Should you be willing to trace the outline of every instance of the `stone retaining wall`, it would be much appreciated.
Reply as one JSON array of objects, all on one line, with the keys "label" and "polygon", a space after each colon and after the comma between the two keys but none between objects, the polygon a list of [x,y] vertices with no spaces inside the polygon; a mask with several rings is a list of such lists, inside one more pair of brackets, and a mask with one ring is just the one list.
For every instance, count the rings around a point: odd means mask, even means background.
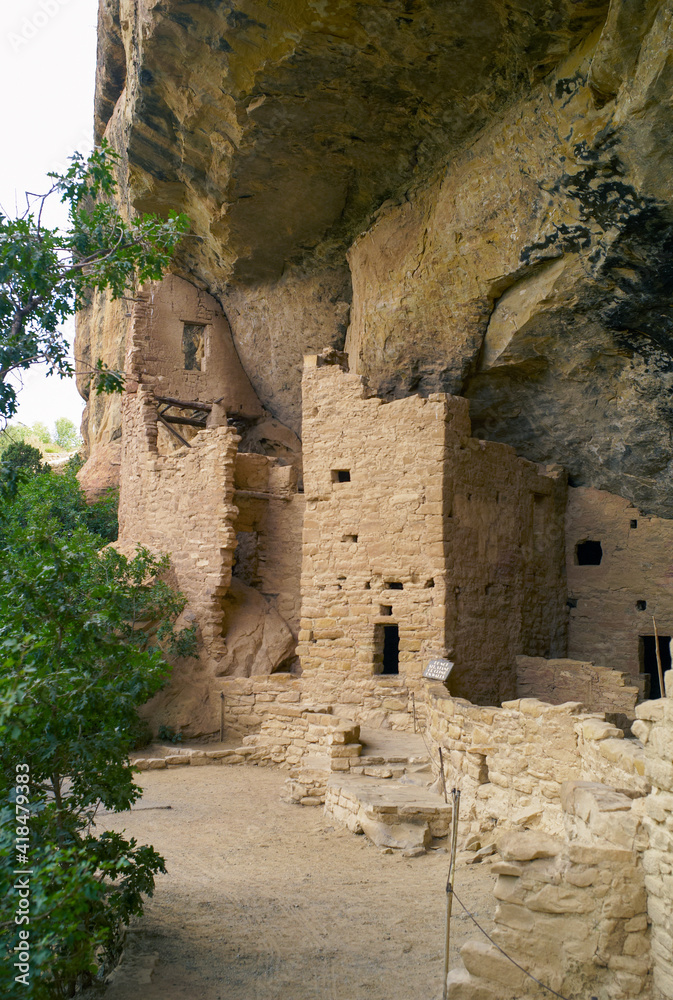
[{"label": "stone retaining wall", "polygon": [[645,744],[645,756],[646,774],[652,785],[652,791],[646,801],[645,825],[649,840],[644,856],[645,884],[648,896],[648,911],[652,926],[652,961],[657,998],[673,999],[673,678],[669,674],[666,679],[668,698],[644,703],[637,707],[638,720],[634,725],[634,729]]},{"label": "stone retaining wall", "polygon": [[644,750],[638,741],[625,739],[622,731],[606,721],[603,714],[585,712],[581,704],[572,702],[561,705],[548,705],[534,699],[520,699],[504,703],[501,708],[475,706],[465,700],[452,698],[442,686],[434,684],[428,692],[429,723],[428,731],[437,767],[439,746],[443,748],[448,784],[459,784],[463,793],[463,818],[474,824],[475,831],[496,824],[512,825],[523,822],[552,833],[560,833],[563,828],[561,805],[561,786],[565,781],[582,779],[599,780],[642,796],[649,788],[644,772]]},{"label": "stone retaining wall", "polygon": [[[494,891],[497,902],[493,940],[522,967],[565,997],[584,1000],[589,994],[599,1000],[623,1000],[650,995],[650,950],[644,872],[637,852],[644,846],[643,813],[644,798],[635,799],[599,783],[577,781],[564,783],[561,788],[564,835],[556,838],[537,831],[512,831],[499,836],[497,843],[502,860],[492,867],[498,878]],[[545,995],[538,986],[485,939],[470,940],[460,951],[465,967],[452,970],[449,976],[448,1000],[514,1000]],[[456,886],[457,893],[466,895],[465,903],[469,906],[469,891]]]}]

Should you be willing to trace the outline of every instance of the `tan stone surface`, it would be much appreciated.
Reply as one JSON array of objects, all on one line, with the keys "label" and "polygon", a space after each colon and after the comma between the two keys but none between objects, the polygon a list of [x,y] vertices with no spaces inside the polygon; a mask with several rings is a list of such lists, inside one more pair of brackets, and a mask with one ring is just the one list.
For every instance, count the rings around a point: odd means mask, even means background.
[{"label": "tan stone surface", "polygon": [[[673,636],[673,591],[671,584],[673,541],[673,521],[645,515],[625,499],[599,490],[580,488],[568,490],[566,535],[568,594],[577,604],[570,610],[568,640],[569,655],[587,657],[598,663],[629,673],[632,683],[642,683],[639,642],[639,635],[654,635],[653,616],[660,636]],[[577,565],[576,545],[586,539],[600,541],[603,554],[600,566]],[[636,602],[645,602],[647,608],[639,609]]]},{"label": "tan stone surface", "polygon": [[573,700],[580,700],[586,709],[622,715],[632,720],[635,714],[635,705],[639,692],[638,687],[632,686],[628,674],[608,667],[596,666],[590,662],[567,659],[546,659],[539,657],[521,657],[517,658],[517,696],[521,698],[536,698],[549,703],[558,704]]},{"label": "tan stone surface", "polygon": [[494,702],[514,693],[516,653],[564,649],[564,585],[557,560],[561,552],[565,483],[558,470],[541,470],[517,458],[508,448],[471,439],[465,401],[440,394],[385,403],[370,394],[359,376],[347,374],[330,354],[307,360],[305,369],[303,438],[306,511],[303,536],[302,619],[298,650],[306,682],[314,685],[319,698],[331,683],[335,702],[343,675],[367,679],[383,669],[379,637],[386,624],[399,627],[399,674],[418,691],[422,671],[429,657],[448,656],[456,663],[451,676],[451,691],[468,695],[473,701]]}]

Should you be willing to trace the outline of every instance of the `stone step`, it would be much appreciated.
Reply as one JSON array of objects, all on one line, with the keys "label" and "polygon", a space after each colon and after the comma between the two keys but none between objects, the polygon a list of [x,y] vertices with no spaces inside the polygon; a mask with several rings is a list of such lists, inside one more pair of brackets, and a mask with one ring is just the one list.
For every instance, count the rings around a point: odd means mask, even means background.
[{"label": "stone step", "polygon": [[334,775],[328,780],[325,795],[325,814],[355,833],[363,833],[377,846],[408,850],[427,846],[433,838],[447,836],[451,821],[452,808],[438,795],[425,788],[396,781],[378,779],[364,775]]}]

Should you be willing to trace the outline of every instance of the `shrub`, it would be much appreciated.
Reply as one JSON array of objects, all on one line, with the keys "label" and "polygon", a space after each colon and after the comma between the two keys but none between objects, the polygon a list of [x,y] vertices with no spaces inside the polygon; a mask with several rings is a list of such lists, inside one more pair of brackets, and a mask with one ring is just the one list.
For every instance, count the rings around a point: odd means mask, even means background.
[{"label": "shrub", "polygon": [[[51,490],[61,477],[47,474],[20,486],[15,503],[6,505],[0,549],[0,791],[3,826],[0,850],[4,863],[0,872],[0,925],[3,929],[0,994],[37,1000],[66,997],[105,973],[120,947],[120,928],[142,910],[142,894],[152,894],[155,874],[165,870],[162,858],[151,848],[108,831],[97,836],[91,827],[100,806],[115,812],[129,808],[140,796],[127,755],[138,737],[138,707],[159,690],[170,672],[164,653],[188,655],[195,653],[195,628],[176,633],[174,624],[186,601],[161,580],[169,564],[141,548],[131,561],[112,549],[99,550],[103,540],[81,526],[82,511],[72,501],[72,483],[64,493]],[[13,963],[23,927],[13,922],[20,904],[15,870],[30,868],[30,986],[16,983]],[[13,843],[15,830],[30,832],[25,856]]]}]

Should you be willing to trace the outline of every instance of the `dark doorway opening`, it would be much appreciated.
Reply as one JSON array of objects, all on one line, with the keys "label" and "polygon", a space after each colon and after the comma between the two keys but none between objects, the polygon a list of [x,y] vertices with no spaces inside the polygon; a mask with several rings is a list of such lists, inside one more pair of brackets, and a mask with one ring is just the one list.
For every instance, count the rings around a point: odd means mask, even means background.
[{"label": "dark doorway opening", "polygon": [[[639,636],[639,649],[640,671],[648,676],[649,682],[645,687],[644,698],[657,699],[664,695],[660,688],[656,653],[656,641],[654,635]],[[671,668],[671,654],[670,645],[671,637],[659,635],[659,650],[663,673]]]},{"label": "dark doorway opening", "polygon": [[592,540],[587,540],[577,544],[576,549],[576,565],[600,565],[602,560],[602,547],[600,541]]},{"label": "dark doorway opening", "polygon": [[[399,675],[399,626],[395,624],[385,624],[381,623],[374,626],[374,657],[373,661],[374,673],[388,675]],[[388,613],[386,606],[380,605],[380,615],[392,613],[392,607]]]}]

